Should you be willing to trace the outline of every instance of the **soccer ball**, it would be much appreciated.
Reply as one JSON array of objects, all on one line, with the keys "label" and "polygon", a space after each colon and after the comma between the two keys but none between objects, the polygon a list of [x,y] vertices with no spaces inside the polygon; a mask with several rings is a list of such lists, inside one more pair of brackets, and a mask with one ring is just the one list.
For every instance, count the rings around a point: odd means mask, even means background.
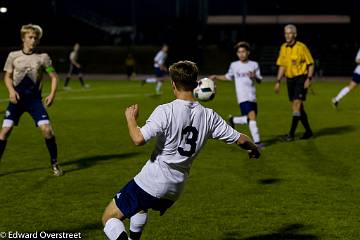
[{"label": "soccer ball", "polygon": [[201,101],[207,101],[211,100],[215,97],[216,87],[214,81],[208,78],[203,78],[198,81],[198,86],[194,89],[193,93],[195,98]]}]

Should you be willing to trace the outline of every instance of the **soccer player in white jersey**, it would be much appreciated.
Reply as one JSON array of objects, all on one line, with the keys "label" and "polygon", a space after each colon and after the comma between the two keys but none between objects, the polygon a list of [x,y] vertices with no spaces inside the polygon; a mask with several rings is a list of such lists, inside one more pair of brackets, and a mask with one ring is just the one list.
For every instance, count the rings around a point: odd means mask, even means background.
[{"label": "soccer player in white jersey", "polygon": [[[38,43],[42,36],[42,29],[37,25],[28,24],[21,27],[21,37],[23,45],[21,50],[10,52],[6,61],[4,68],[5,74],[4,81],[9,93],[10,102],[5,113],[3,124],[0,133],[0,160],[6,146],[7,140],[13,128],[17,125],[21,116],[24,112],[28,112],[32,117],[36,125],[41,131],[44,137],[50,156],[52,172],[56,176],[61,176],[63,173],[57,162],[57,145],[55,139],[54,132],[51,126],[48,114],[44,106],[48,107],[52,104],[55,98],[58,81],[58,77],[52,65],[50,57],[45,53],[37,53],[35,50]],[[41,76],[44,71],[47,72],[51,79],[51,89],[50,93],[44,100],[44,105],[42,104],[41,87]]]},{"label": "soccer player in white jersey", "polygon": [[227,74],[223,75],[214,75],[210,76],[211,79],[218,80],[234,80],[235,84],[237,99],[241,112],[242,116],[230,116],[229,123],[233,128],[235,124],[248,124],[253,140],[260,149],[264,147],[260,140],[260,136],[256,120],[257,110],[256,93],[255,82],[260,83],[262,78],[259,66],[257,62],[249,60],[250,48],[249,43],[245,42],[238,42],[234,47],[239,60],[231,63]]},{"label": "soccer player in white jersey", "polygon": [[64,87],[65,90],[70,90],[70,87],[68,87],[69,82],[72,75],[77,75],[82,87],[84,88],[88,88],[91,86],[87,84],[85,84],[82,73],[80,64],[78,61],[80,47],[80,43],[76,43],[73,48],[73,50],[70,54],[69,57],[70,65],[68,74],[65,80]]},{"label": "soccer player in white jersey", "polygon": [[164,80],[165,76],[166,78],[167,69],[165,65],[165,62],[167,57],[168,49],[168,45],[164,44],[159,52],[158,51],[156,55],[154,58],[154,66],[155,78],[149,78],[142,81],[142,84],[154,82],[156,82],[156,94],[161,94],[161,88],[163,84]]},{"label": "soccer player in white jersey", "polygon": [[355,61],[357,65],[353,73],[352,79],[349,84],[340,91],[337,96],[332,99],[332,104],[336,109],[339,103],[342,98],[356,87],[360,82],[360,49],[359,49],[356,56]]},{"label": "soccer player in white jersey", "polygon": [[128,239],[122,220],[130,218],[130,240],[139,239],[147,219],[147,209],[159,210],[161,215],[179,198],[184,188],[193,161],[205,143],[208,138],[219,139],[229,144],[235,143],[248,151],[250,158],[258,158],[260,154],[257,148],[246,135],[239,133],[230,126],[213,110],[204,107],[193,99],[193,90],[197,85],[198,70],[195,63],[188,61],[181,61],[174,64],[169,68],[173,92],[176,98],[174,101],[159,106],[155,109],[142,128],[138,128],[137,119],[139,111],[137,104],[127,107],[125,114],[130,136],[135,145],[142,145],[157,136],[157,144],[150,158],[140,172],[118,192],[105,209],[102,219],[105,234],[110,240],[121,239]]}]

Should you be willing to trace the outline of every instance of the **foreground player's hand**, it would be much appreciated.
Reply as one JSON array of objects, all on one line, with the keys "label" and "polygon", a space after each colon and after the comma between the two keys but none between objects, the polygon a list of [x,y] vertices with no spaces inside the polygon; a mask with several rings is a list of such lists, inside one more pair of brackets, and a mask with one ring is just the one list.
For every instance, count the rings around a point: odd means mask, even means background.
[{"label": "foreground player's hand", "polygon": [[311,81],[308,77],[304,83],[304,88],[307,89],[309,88],[311,84]]},{"label": "foreground player's hand", "polygon": [[9,98],[10,102],[16,104],[20,98],[19,94],[15,91],[11,92],[10,91]]},{"label": "foreground player's hand", "polygon": [[54,100],[55,96],[56,95],[51,94],[45,98],[44,101],[46,107],[50,107],[52,104]]},{"label": "foreground player's hand", "polygon": [[281,83],[277,82],[274,87],[274,90],[277,95],[280,91],[280,84]]},{"label": "foreground player's hand", "polygon": [[136,104],[129,106],[125,111],[125,115],[127,119],[134,119],[136,120],[138,118],[139,110],[138,104]]}]

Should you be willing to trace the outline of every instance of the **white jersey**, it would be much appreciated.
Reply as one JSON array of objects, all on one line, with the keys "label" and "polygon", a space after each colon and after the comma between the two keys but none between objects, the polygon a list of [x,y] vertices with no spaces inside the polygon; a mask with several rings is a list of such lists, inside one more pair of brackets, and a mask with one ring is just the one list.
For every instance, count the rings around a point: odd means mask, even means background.
[{"label": "white jersey", "polygon": [[72,51],[69,56],[70,63],[74,62],[73,61],[77,62],[78,58],[78,52],[76,51]]},{"label": "white jersey", "polygon": [[224,76],[229,80],[235,80],[235,84],[237,99],[238,103],[245,102],[245,101],[256,102],[256,92],[255,83],[250,77],[250,72],[255,72],[257,78],[262,79],[260,72],[259,66],[257,62],[248,60],[250,61],[245,63],[238,61],[232,62],[226,75]]},{"label": "white jersey", "polygon": [[203,146],[208,138],[219,139],[224,141],[229,144],[236,142],[241,134],[232,128],[215,112],[211,109],[204,107],[197,102],[193,102],[177,99],[169,103],[158,106],[153,112],[145,124],[140,130],[146,142],[152,138],[157,136],[157,144],[150,158],[140,172],[136,175],[134,179],[138,186],[151,195],[158,198],[164,198],[176,201],[180,195],[187,180],[192,162]]},{"label": "white jersey", "polygon": [[[360,74],[360,64],[358,64],[354,71],[354,73]],[[360,49],[359,49],[356,56],[355,61],[360,60]]]},{"label": "white jersey", "polygon": [[164,64],[167,57],[167,53],[161,50],[162,51],[159,51],[156,55],[154,59],[154,67],[158,68],[159,67]]},{"label": "white jersey", "polygon": [[13,80],[13,84],[16,88],[24,78],[29,79],[35,84],[39,84],[41,80],[41,73],[47,68],[52,67],[51,58],[46,54],[39,54],[35,53],[29,54],[25,54],[22,50],[10,52],[7,59],[4,67],[4,71],[8,72],[13,74],[12,78]]}]

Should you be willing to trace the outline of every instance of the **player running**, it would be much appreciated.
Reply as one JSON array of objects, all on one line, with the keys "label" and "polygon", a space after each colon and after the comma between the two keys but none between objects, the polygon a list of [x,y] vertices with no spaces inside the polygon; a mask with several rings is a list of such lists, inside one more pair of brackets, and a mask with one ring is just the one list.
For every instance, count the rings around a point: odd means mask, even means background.
[{"label": "player running", "polygon": [[157,136],[157,145],[149,160],[138,174],[120,190],[105,209],[102,220],[106,236],[111,240],[120,239],[128,239],[124,225],[122,221],[130,217],[130,240],[139,239],[147,220],[147,209],[153,209],[159,211],[161,216],[179,198],[182,192],[193,161],[208,138],[219,139],[229,144],[235,143],[249,152],[249,158],[258,158],[260,154],[257,148],[246,135],[241,134],[228,125],[218,114],[211,109],[204,107],[193,99],[193,90],[197,85],[198,70],[196,64],[188,61],[181,61],[172,65],[169,70],[172,81],[172,87],[176,99],[169,103],[158,106],[153,112],[142,128],[138,128],[137,119],[139,111],[137,104],[127,107],[125,114],[130,136],[135,145],[142,145]]},{"label": "player running", "polygon": [[249,60],[250,48],[249,43],[245,42],[238,42],[234,47],[239,60],[231,63],[227,74],[223,75],[214,75],[210,76],[211,79],[216,80],[223,80],[227,81],[234,80],[238,104],[239,104],[242,116],[230,116],[228,123],[233,127],[237,124],[248,124],[253,140],[259,148],[263,148],[264,146],[261,142],[258,128],[256,119],[257,113],[256,90],[255,86],[255,82],[261,83],[262,77],[260,73],[260,69],[258,63],[254,61]]},{"label": "player running", "polygon": [[356,87],[360,82],[360,49],[359,49],[356,56],[355,61],[357,65],[353,73],[352,79],[349,84],[349,85],[345,87],[339,92],[337,96],[332,99],[332,103],[335,108],[337,108],[339,103],[342,98]]},{"label": "player running", "polygon": [[52,172],[56,176],[60,176],[64,173],[59,166],[57,160],[57,145],[55,139],[54,132],[50,124],[49,117],[47,112],[42,102],[41,90],[42,84],[41,76],[45,70],[51,78],[51,93],[43,100],[46,107],[50,107],[55,98],[58,81],[58,77],[52,65],[50,57],[45,53],[37,53],[35,49],[41,38],[43,33],[40,26],[30,24],[22,26],[21,31],[21,37],[23,45],[21,50],[10,52],[6,61],[4,68],[5,74],[4,81],[9,93],[10,101],[6,111],[0,135],[0,160],[6,146],[7,140],[13,128],[17,125],[21,116],[24,112],[28,112],[32,117],[36,125],[41,131],[44,137],[50,156]]}]

